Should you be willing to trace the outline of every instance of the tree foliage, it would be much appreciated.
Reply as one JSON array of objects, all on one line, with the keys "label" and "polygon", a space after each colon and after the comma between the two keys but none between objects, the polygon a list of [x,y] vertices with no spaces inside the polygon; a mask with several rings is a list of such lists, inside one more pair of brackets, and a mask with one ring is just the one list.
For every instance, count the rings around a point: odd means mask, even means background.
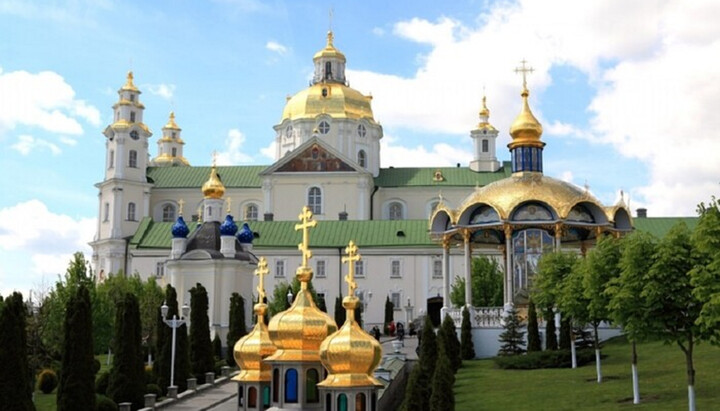
[{"label": "tree foliage", "polygon": [[432,389],[431,384],[438,357],[438,347],[437,338],[431,321],[429,316],[425,316],[420,341],[420,354],[417,364],[411,373],[406,387],[404,400],[401,406],[402,410],[412,411],[419,410],[430,410],[430,397],[432,393]]},{"label": "tree foliage", "polygon": [[140,318],[140,310],[137,297],[131,293],[126,293],[116,310],[115,335],[123,337],[115,339],[113,364],[111,369],[107,393],[110,398],[117,403],[126,402],[131,402],[133,410],[142,408],[144,403],[145,383],[145,376],[141,344],[142,338],[142,330]]},{"label": "tree foliage", "polygon": [[[271,317],[278,313],[289,309],[291,305],[287,298],[288,292],[291,292],[294,300],[301,288],[300,282],[295,276],[290,284],[284,281],[282,281],[275,285],[268,307]],[[318,297],[311,280],[308,283],[308,289],[311,294],[314,305],[319,306]]]},{"label": "tree foliage", "polygon": [[608,308],[611,294],[606,291],[612,280],[620,277],[620,260],[621,252],[619,239],[612,236],[606,235],[599,238],[594,248],[588,252],[586,259],[586,267],[582,282],[584,299],[588,302],[587,309],[588,320],[594,328],[595,340],[595,348],[599,349],[598,327],[601,322],[610,320],[610,313]]},{"label": "tree foliage", "polygon": [[205,372],[214,372],[214,364],[212,344],[210,337],[208,310],[209,303],[206,289],[198,282],[196,286],[190,289],[191,299],[191,310],[190,315],[191,319],[190,334],[190,350],[191,372],[199,381],[203,381],[205,377]]},{"label": "tree foliage", "polygon": [[31,371],[28,366],[26,350],[26,324],[27,310],[21,293],[15,292],[4,301],[0,295],[0,395],[2,402],[0,409],[7,410],[35,410],[32,398],[33,388],[32,384]]},{"label": "tree foliage", "polygon": [[335,321],[337,326],[340,327],[345,323],[346,317],[346,311],[342,304],[342,297],[338,296],[335,301],[334,316]]},{"label": "tree foliage", "polygon": [[245,302],[243,297],[237,293],[233,293],[230,300],[229,324],[229,328],[227,336],[227,350],[226,361],[228,365],[232,367],[236,366],[233,352],[235,344],[242,337],[247,334],[247,327],[245,323]]},{"label": "tree foliage", "polygon": [[[450,336],[441,330],[437,336],[437,340],[439,352],[438,356],[432,377],[431,394],[429,401],[429,411],[453,411],[455,408],[455,402],[453,390],[453,386],[455,381],[454,371],[447,350],[450,344],[447,340]],[[444,318],[449,319],[449,315]]]},{"label": "tree foliage", "polygon": [[[538,320],[536,308],[534,302],[530,299],[528,307],[528,311],[527,330],[528,336],[527,351],[532,352],[541,351],[541,344],[539,331],[538,324]],[[554,322],[553,319],[549,321]]]},{"label": "tree foliage", "polygon": [[498,352],[500,356],[518,355],[525,352],[524,345],[525,347],[524,335],[525,333],[521,331],[521,326],[517,311],[513,305],[508,311],[504,319],[504,331],[500,334],[499,339],[501,346]]},{"label": "tree foliage", "polygon": [[[503,279],[504,275],[495,259],[483,256],[473,259],[471,269],[472,305],[476,307],[501,306],[503,303]],[[454,307],[461,307],[465,305],[465,279],[456,276],[451,288],[450,299]]]},{"label": "tree foliage", "polygon": [[447,313],[443,320],[440,331],[444,336],[443,340],[445,353],[450,363],[453,373],[457,371],[462,365],[462,359],[460,355],[460,343],[457,337],[455,323]]},{"label": "tree foliage", "polygon": [[545,309],[543,316],[545,319],[546,324],[545,339],[545,344],[546,350],[558,350],[558,342],[556,334],[555,316],[551,309]]},{"label": "tree foliage", "polygon": [[696,260],[695,266],[691,272],[691,282],[694,288],[693,292],[696,299],[703,303],[697,321],[700,333],[713,344],[720,345],[720,206],[714,196],[709,204],[702,203],[698,206],[699,220],[691,238]]},{"label": "tree foliage", "polygon": [[470,360],[475,359],[475,354],[474,345],[472,337],[472,330],[469,311],[467,307],[464,307],[462,312],[461,333],[461,356],[462,360]]},{"label": "tree foliage", "polygon": [[386,335],[390,335],[390,329],[389,324],[394,321],[394,305],[390,299],[387,295],[384,308],[384,314],[383,333]]},{"label": "tree foliage", "polygon": [[[187,324],[184,324],[176,330],[176,347],[174,383],[178,388],[178,392],[184,392],[187,388],[187,380],[190,376]],[[167,392],[167,388],[171,383],[170,379],[171,363],[172,341],[172,328],[163,324],[163,329],[162,345],[157,362],[158,365],[157,370],[158,384],[165,394]],[[165,303],[168,307],[168,313],[167,318],[172,319],[174,315],[180,318],[176,291],[172,286],[167,285],[165,293]]]}]

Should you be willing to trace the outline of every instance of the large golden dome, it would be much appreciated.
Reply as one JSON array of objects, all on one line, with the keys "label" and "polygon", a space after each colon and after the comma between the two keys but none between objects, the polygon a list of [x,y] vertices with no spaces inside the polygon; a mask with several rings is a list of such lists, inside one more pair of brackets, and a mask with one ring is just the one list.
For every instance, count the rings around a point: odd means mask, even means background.
[{"label": "large golden dome", "polygon": [[203,184],[202,189],[203,194],[205,199],[221,199],[223,196],[225,191],[225,187],[221,181],[217,173],[216,167],[214,163],[211,169],[211,173],[209,179]]},{"label": "large golden dome", "polygon": [[238,381],[252,382],[261,381],[271,381],[271,366],[263,360],[274,353],[278,350],[271,340],[269,334],[268,329],[264,322],[264,316],[267,310],[267,306],[263,303],[259,303],[254,306],[254,311],[257,317],[257,323],[251,332],[237,341],[234,347],[234,358],[241,371],[233,380]]},{"label": "large golden dome", "polygon": [[542,126],[532,113],[529,106],[528,101],[529,91],[524,87],[521,94],[523,101],[522,110],[512,123],[510,129],[510,133],[512,137],[512,141],[508,144],[508,148],[512,150],[516,147],[520,146],[544,148],[545,143],[540,140],[543,131]]},{"label": "large golden dome", "polygon": [[371,106],[372,97],[364,95],[358,91],[343,84],[327,82],[329,83],[317,83],[298,93],[288,100],[283,111],[282,120],[312,119],[319,115],[325,114],[335,118],[365,119],[374,124],[374,118]]},{"label": "large golden dome", "polygon": [[273,316],[269,324],[269,336],[277,348],[277,352],[267,359],[281,361],[319,361],[319,347],[326,337],[336,331],[337,327],[333,319],[319,309],[313,302],[311,293],[307,288],[307,283],[312,277],[312,270],[308,267],[302,266],[297,269],[297,275],[301,283],[301,289],[290,308]]},{"label": "large golden dome", "polygon": [[354,296],[348,296],[343,299],[343,306],[347,312],[346,322],[339,330],[325,339],[320,347],[320,359],[329,373],[326,379],[319,383],[318,386],[331,387],[382,386],[380,382],[373,377],[373,373],[381,361],[382,349],[378,341],[363,330],[356,322],[354,316],[355,310],[359,304],[359,299]]}]

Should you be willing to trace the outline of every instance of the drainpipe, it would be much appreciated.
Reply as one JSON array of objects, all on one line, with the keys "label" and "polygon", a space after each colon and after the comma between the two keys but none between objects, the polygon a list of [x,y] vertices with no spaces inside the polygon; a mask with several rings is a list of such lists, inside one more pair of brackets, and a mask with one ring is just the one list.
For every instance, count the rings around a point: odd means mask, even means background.
[{"label": "drainpipe", "polygon": [[374,186],[374,188],[371,194],[370,199],[370,220],[373,220],[374,218],[374,196],[380,187],[378,186]]}]

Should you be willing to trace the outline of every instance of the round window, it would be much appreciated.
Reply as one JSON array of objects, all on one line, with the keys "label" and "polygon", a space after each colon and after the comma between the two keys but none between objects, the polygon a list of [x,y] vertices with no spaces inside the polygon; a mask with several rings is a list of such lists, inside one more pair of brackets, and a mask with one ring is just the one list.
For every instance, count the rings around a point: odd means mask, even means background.
[{"label": "round window", "polygon": [[138,132],[134,130],[130,132],[130,137],[134,140],[138,140],[139,138]]},{"label": "round window", "polygon": [[287,127],[285,130],[285,138],[291,138],[293,134],[293,127],[291,126],[287,126]]},{"label": "round window", "polygon": [[362,124],[359,124],[357,128],[357,133],[359,137],[365,137],[367,133],[366,127]]},{"label": "round window", "polygon": [[328,122],[327,121],[323,121],[318,125],[318,129],[321,134],[326,134],[329,132],[330,128],[330,126]]}]

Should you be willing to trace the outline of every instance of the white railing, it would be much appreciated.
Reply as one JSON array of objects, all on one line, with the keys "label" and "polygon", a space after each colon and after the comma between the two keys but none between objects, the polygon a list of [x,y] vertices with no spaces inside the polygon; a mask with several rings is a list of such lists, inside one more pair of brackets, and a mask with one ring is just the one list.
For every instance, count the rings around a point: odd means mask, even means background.
[{"label": "white railing", "polygon": [[[503,314],[503,307],[470,307],[470,314],[471,326],[474,328],[493,328],[502,327],[501,322]],[[448,308],[446,312],[454,321],[457,328],[461,327],[462,321],[462,308]]]}]

